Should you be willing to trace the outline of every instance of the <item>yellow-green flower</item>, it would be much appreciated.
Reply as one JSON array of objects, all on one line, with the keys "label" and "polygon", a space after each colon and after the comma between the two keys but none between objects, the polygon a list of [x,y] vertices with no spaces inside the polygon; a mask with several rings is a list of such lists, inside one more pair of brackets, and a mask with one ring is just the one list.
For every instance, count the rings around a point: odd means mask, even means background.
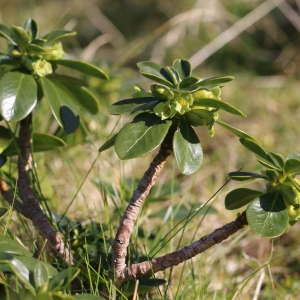
[{"label": "yellow-green flower", "polygon": [[38,75],[39,77],[43,77],[47,75],[53,73],[51,64],[44,59],[42,59],[35,57],[29,57],[24,56],[22,59],[22,61],[26,68],[34,75]]},{"label": "yellow-green flower", "polygon": [[170,118],[172,118],[176,113],[175,105],[174,103],[170,103],[170,101],[166,102],[162,102],[157,105],[154,109],[155,114],[161,118],[163,120]]},{"label": "yellow-green flower", "polygon": [[40,55],[43,58],[47,60],[51,60],[62,59],[60,58],[64,57],[65,53],[63,50],[62,43],[59,41],[52,44],[48,45],[46,44],[43,48],[48,51],[46,52],[41,52]]}]

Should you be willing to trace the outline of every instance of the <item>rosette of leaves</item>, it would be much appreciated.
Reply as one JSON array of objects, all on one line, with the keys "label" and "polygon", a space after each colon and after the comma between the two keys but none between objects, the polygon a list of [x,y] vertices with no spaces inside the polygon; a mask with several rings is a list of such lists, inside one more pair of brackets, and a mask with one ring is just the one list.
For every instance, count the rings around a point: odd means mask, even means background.
[{"label": "rosette of leaves", "polygon": [[[202,79],[192,75],[192,67],[188,60],[178,59],[173,62],[172,67],[165,68],[154,62],[145,61],[137,64],[142,75],[157,83],[150,86],[151,93],[137,86],[132,98],[119,101],[110,106],[109,114],[118,115],[127,113],[132,114],[137,113],[132,122],[126,125],[98,150],[102,151],[114,145],[117,154],[120,159],[132,159],[146,154],[157,148],[163,141],[171,125],[175,124],[178,129],[173,138],[173,147],[178,166],[183,174],[192,174],[200,168],[203,157],[202,147],[199,139],[193,128],[199,126],[206,126],[212,136],[214,133],[213,126],[218,117],[217,111],[222,110],[240,116],[245,116],[241,111],[220,99],[221,89],[225,83],[233,80],[233,76],[217,77]],[[222,126],[243,137],[242,132],[222,122],[217,122]]]},{"label": "rosette of leaves", "polygon": [[[38,25],[34,20],[30,19],[24,23],[22,27],[16,26],[7,27],[6,25],[0,23],[0,36],[9,42],[6,52],[0,52],[0,115],[8,122],[18,122],[24,119],[30,114],[41,99],[45,98],[48,103],[55,118],[60,126],[64,129],[67,134],[73,133],[79,127],[79,110],[83,109],[95,115],[99,110],[99,103],[97,99],[87,88],[87,83],[80,79],[74,77],[62,75],[57,72],[57,66],[60,65],[80,72],[84,74],[94,76],[103,79],[109,78],[102,70],[90,64],[80,61],[63,59],[65,53],[62,46],[61,40],[70,36],[74,36],[77,32],[64,30],[55,30],[41,37],[38,36]],[[58,144],[58,138],[52,137],[53,145]],[[44,137],[48,142],[52,139],[48,136]],[[36,139],[36,143],[41,144]]]},{"label": "rosette of leaves", "polygon": [[242,144],[256,155],[256,160],[266,168],[261,174],[246,172],[232,172],[228,174],[231,179],[241,181],[255,179],[262,179],[267,181],[266,187],[263,191],[259,191],[246,188],[239,188],[232,191],[225,197],[225,205],[227,209],[231,210],[240,208],[247,205],[246,214],[249,225],[258,236],[265,237],[276,237],[281,235],[288,230],[288,225],[294,225],[300,218],[300,181],[294,177],[300,173],[300,154],[291,153],[284,159],[282,155],[274,152],[269,152],[263,148],[259,142],[246,138],[239,139]]}]

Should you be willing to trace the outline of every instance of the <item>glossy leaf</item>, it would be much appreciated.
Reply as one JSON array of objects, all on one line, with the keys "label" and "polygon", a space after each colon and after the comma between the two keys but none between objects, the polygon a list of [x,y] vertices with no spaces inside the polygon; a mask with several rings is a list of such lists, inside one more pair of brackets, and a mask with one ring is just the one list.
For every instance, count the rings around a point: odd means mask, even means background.
[{"label": "glossy leaf", "polygon": [[32,19],[29,19],[24,22],[23,27],[25,30],[26,31],[30,33],[31,37],[31,39],[35,39],[37,37],[38,31],[38,26],[36,22]]},{"label": "glossy leaf", "polygon": [[166,67],[166,69],[170,76],[174,85],[177,86],[180,80],[179,75],[177,71],[171,67]]},{"label": "glossy leaf", "polygon": [[257,155],[267,160],[268,160],[268,153],[260,144],[256,142],[251,139],[243,138],[241,138],[240,141],[243,145],[244,146],[251,151]]},{"label": "glossy leaf", "polygon": [[48,43],[52,43],[57,40],[68,37],[75,36],[77,33],[75,31],[61,30],[57,30],[49,33],[44,36],[43,39],[46,39]]},{"label": "glossy leaf", "polygon": [[280,193],[276,192],[271,192],[261,196],[256,200],[250,203],[246,211],[246,215],[249,225],[252,229],[258,236],[267,238],[276,237],[281,235],[286,232],[289,222],[289,218],[287,209],[283,199]]},{"label": "glossy leaf", "polygon": [[213,99],[196,99],[198,100],[194,101],[194,105],[197,106],[212,107],[218,109],[220,109],[232,114],[241,116],[246,117],[242,112],[233,106],[225,102],[219,100]]},{"label": "glossy leaf", "polygon": [[[152,278],[150,279],[140,278],[137,292],[139,294],[143,294],[151,292],[153,290],[159,286],[163,285],[167,283],[167,281],[163,279]],[[129,282],[125,291],[125,295],[127,296],[131,296],[134,294],[136,282],[133,280]]]},{"label": "glossy leaf", "polygon": [[37,265],[42,264],[47,271],[49,278],[51,278],[57,275],[58,273],[58,272],[51,264],[40,261],[37,259],[32,257],[24,256],[18,256],[17,258],[29,271],[34,272],[34,271],[37,266]]},{"label": "glossy leaf", "polygon": [[10,28],[11,34],[13,38],[20,47],[24,47],[31,41],[31,37],[29,35],[22,27],[17,26],[13,26]]},{"label": "glossy leaf", "polygon": [[184,119],[180,119],[179,128],[175,133],[173,141],[173,148],[177,163],[181,172],[187,175],[191,174],[197,171],[200,167],[202,163],[203,157],[203,153],[202,149],[201,144],[196,134],[193,129]]},{"label": "glossy leaf", "polygon": [[268,180],[269,178],[260,174],[249,172],[231,172],[227,175],[232,179],[238,181],[242,181],[254,179],[259,178]]},{"label": "glossy leaf", "polygon": [[32,285],[30,281],[30,272],[22,262],[15,258],[11,261],[9,262],[9,266],[12,270],[13,272],[23,284],[25,284],[32,294],[34,295],[36,294],[35,289]]},{"label": "glossy leaf", "polygon": [[202,80],[195,84],[195,85],[200,86],[204,86],[219,85],[225,83],[226,83],[233,80],[235,78],[232,76],[223,76],[221,77],[214,77]]},{"label": "glossy leaf", "polygon": [[11,33],[10,28],[3,24],[0,24],[0,37],[2,37],[8,40],[14,44],[16,44],[11,35]]},{"label": "glossy leaf", "polygon": [[193,85],[199,81],[200,79],[200,78],[192,76],[189,76],[185,78],[180,82],[179,87],[180,89],[192,86]]},{"label": "glossy leaf", "polygon": [[278,171],[273,169],[267,169],[266,171],[265,169],[265,174],[269,179],[270,182],[276,184],[278,182],[278,178],[281,177]]},{"label": "glossy leaf", "polygon": [[15,122],[19,121],[23,119],[31,113],[37,102],[37,85],[33,77],[33,76],[18,72],[8,72],[1,78],[0,83],[0,112],[4,119],[5,119],[9,122]]},{"label": "glossy leaf", "polygon": [[142,109],[146,109],[146,108],[154,105],[160,102],[160,101],[152,97],[147,97],[145,98],[135,98],[122,100],[115,103],[108,108],[108,112],[113,115],[118,115],[126,113],[131,113],[135,110],[142,108]]},{"label": "glossy leaf", "polygon": [[140,69],[140,73],[144,76],[154,81],[172,88],[174,86],[172,82],[172,79],[167,71],[158,64],[154,62],[146,61],[142,62],[140,62],[137,64]]},{"label": "glossy leaf", "polygon": [[234,127],[226,123],[219,120],[216,120],[215,122],[226,129],[234,134],[240,138],[244,138],[252,140],[258,143],[259,143],[255,138],[245,132]]},{"label": "glossy leaf", "polygon": [[21,244],[16,241],[15,241],[10,238],[0,235],[0,252],[4,252],[18,255],[31,256],[32,256],[32,253],[26,250]]},{"label": "glossy leaf", "polygon": [[284,170],[285,174],[300,174],[300,160],[298,159],[292,158],[285,161]]},{"label": "glossy leaf", "polygon": [[135,117],[133,121],[122,128],[117,137],[115,143],[115,148],[116,152],[120,159],[129,159],[138,157],[146,154],[152,151],[158,147],[162,142],[167,133],[170,126],[171,126],[172,122],[171,120],[167,120],[163,121],[158,117],[154,114],[142,113]]},{"label": "glossy leaf", "polygon": [[191,65],[189,61],[184,59],[178,59],[174,61],[172,67],[177,71],[179,75],[181,80],[189,76],[191,76],[192,70],[192,69]]},{"label": "glossy leaf", "polygon": [[118,134],[116,134],[109,139],[100,147],[98,151],[101,152],[102,152],[112,147],[113,146],[114,146],[116,139]]},{"label": "glossy leaf", "polygon": [[78,71],[87,75],[102,79],[108,79],[108,76],[104,71],[97,67],[91,64],[85,62],[74,60],[70,60],[61,59],[57,60],[54,60],[50,62],[60,65],[77,70]]},{"label": "glossy leaf", "polygon": [[38,54],[43,53],[48,51],[44,48],[40,46],[32,44],[28,44],[26,45],[25,46],[26,51],[30,53],[32,56],[33,52],[34,54]]},{"label": "glossy leaf", "polygon": [[63,127],[67,133],[72,133],[78,128],[79,124],[79,118],[77,108],[72,95],[68,91],[63,84],[59,84],[54,80],[49,79],[43,76],[40,80],[42,87],[43,92],[52,110],[53,114],[61,127]]},{"label": "glossy leaf", "polygon": [[226,209],[231,210],[237,209],[242,207],[246,205],[256,198],[262,195],[263,194],[262,192],[246,188],[239,188],[229,192],[226,196],[225,201],[225,205]]},{"label": "glossy leaf", "polygon": [[48,283],[49,277],[48,271],[46,267],[42,263],[38,263],[35,268],[33,272],[34,282],[35,287],[38,289],[44,285]]},{"label": "glossy leaf", "polygon": [[[49,134],[39,133],[34,132],[32,136],[33,142],[32,141],[32,146],[33,152],[41,152],[51,150],[60,147],[66,146],[66,143],[61,139],[55,136]],[[17,149],[18,141],[13,139],[6,149],[0,154],[7,156],[11,156],[18,155],[19,151],[19,146]]]}]

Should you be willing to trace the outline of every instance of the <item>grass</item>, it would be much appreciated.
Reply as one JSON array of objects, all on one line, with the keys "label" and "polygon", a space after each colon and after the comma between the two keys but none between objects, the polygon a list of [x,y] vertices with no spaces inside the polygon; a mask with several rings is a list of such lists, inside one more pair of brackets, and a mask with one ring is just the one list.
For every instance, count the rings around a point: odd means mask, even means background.
[{"label": "grass", "polygon": [[[67,216],[78,223],[74,228],[93,224],[97,222],[101,225],[96,234],[98,241],[102,237],[108,243],[103,245],[103,252],[108,253],[123,211],[138,180],[142,175],[151,161],[153,154],[130,161],[120,162],[112,149],[98,155],[97,150],[117,128],[121,128],[126,120],[107,115],[105,107],[110,103],[130,96],[132,84],[137,83],[146,88],[149,83],[137,74],[136,61],[155,58],[168,61],[172,57],[187,57],[193,55],[187,48],[193,40],[189,34],[185,39],[186,47],[181,44],[176,49],[166,41],[181,31],[173,24],[161,37],[155,36],[153,27],[149,29],[149,39],[133,53],[124,53],[124,68],[116,64],[112,80],[106,83],[91,81],[91,85],[100,96],[103,107],[102,113],[93,118],[89,115],[84,116],[87,133],[85,144],[80,144],[60,150],[35,155],[37,179],[45,199],[52,212]],[[253,155],[249,155],[234,136],[216,125],[214,139],[202,128],[197,129],[204,151],[204,161],[200,171],[193,176],[182,176],[174,163],[174,157],[170,157],[152,198],[144,207],[138,221],[139,228],[143,230],[143,234],[137,230],[132,234],[130,253],[132,263],[155,252],[157,256],[177,250],[235,218],[238,211],[226,211],[224,207],[224,196],[232,189],[243,184],[234,182],[228,183],[210,203],[216,211],[210,214],[198,215],[188,222],[183,218],[183,228],[178,232],[176,212],[187,214],[191,209],[205,203],[226,181],[228,172],[240,169],[258,172],[260,168]],[[155,277],[167,280],[167,284],[155,291],[153,297],[163,299],[296,299],[299,293],[300,257],[297,232],[300,228],[297,223],[289,232],[274,240],[258,238],[247,228],[220,244],[187,262],[164,272],[157,273]],[[299,151],[300,144],[298,123],[299,109],[299,73],[282,73],[267,77],[255,70],[245,71],[245,64],[238,70],[238,62],[230,69],[228,61],[234,60],[233,55],[225,63],[226,69],[209,68],[207,64],[195,71],[199,76],[220,75],[236,75],[236,79],[222,90],[222,99],[244,111],[249,118],[245,119],[222,113],[220,119],[248,132],[260,141],[266,149],[285,154]],[[22,2],[17,10],[12,13],[13,1],[1,4],[1,16],[4,23],[13,24],[32,15],[40,22],[44,18],[43,28],[51,28],[61,16],[61,12],[71,8],[63,20],[64,24],[77,23],[86,26],[89,20],[86,13],[94,4],[88,1],[83,4],[75,1],[61,2],[29,1],[30,5]],[[24,219],[14,213],[2,221],[2,232],[7,230],[12,236],[16,235],[31,251],[35,251],[36,234]],[[102,278],[98,276],[99,258],[92,249],[87,256],[82,254],[82,262],[86,267],[89,291],[96,294],[97,288]],[[95,61],[101,60],[104,66],[106,60],[118,58],[122,61],[120,50],[107,45],[98,49]],[[55,131],[56,127],[55,121],[45,113],[34,125],[36,129]],[[221,24],[207,17],[208,21],[200,24],[208,28],[212,23],[214,35],[221,33],[215,28]],[[79,46],[84,39],[82,35],[77,40],[70,42],[77,47],[75,53],[79,54],[89,45]],[[87,36],[96,35],[95,25],[88,24]],[[227,53],[229,45],[239,44],[243,49],[243,37],[224,47]],[[220,2],[230,15],[233,9],[226,1]],[[140,39],[137,33],[129,45],[129,39],[125,42],[124,49]],[[163,209],[168,213],[161,218],[154,215]],[[268,15],[262,18],[265,22],[272,21],[272,16]],[[261,2],[250,1],[253,9]],[[169,14],[175,16],[178,12],[175,7]],[[206,33],[205,40],[212,40],[212,36]],[[251,186],[264,187],[255,181]],[[188,29],[186,25],[181,28],[183,33]],[[242,6],[235,2],[237,11]],[[88,245],[83,236],[82,245]],[[91,245],[97,247],[96,239]],[[42,112],[47,109],[40,106]],[[165,188],[164,197],[160,197]],[[196,25],[190,24],[192,30]],[[6,12],[10,12],[10,19]]]}]

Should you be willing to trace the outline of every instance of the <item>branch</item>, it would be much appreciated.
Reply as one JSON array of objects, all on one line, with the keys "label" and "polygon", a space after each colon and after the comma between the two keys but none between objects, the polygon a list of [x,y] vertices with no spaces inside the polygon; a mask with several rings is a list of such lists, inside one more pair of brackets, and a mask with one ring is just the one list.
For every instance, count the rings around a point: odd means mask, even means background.
[{"label": "branch", "polygon": [[183,248],[175,252],[167,254],[161,257],[155,258],[150,261],[146,261],[141,263],[135,264],[129,267],[124,268],[123,272],[119,274],[121,281],[126,281],[147,275],[150,275],[159,271],[162,271],[169,268],[177,265],[205,251],[216,244],[220,243],[236,232],[241,229],[246,225],[248,225],[245,212],[243,212],[236,220],[217,229],[213,232],[207,235],[196,241],[190,245]]},{"label": "branch", "polygon": [[31,132],[32,128],[31,114],[20,122],[19,142],[20,146],[20,154],[18,160],[18,172],[19,176],[17,185],[19,190],[19,194],[25,209],[25,216],[31,220],[33,224],[50,243],[53,247],[58,255],[68,263],[72,264],[72,255],[62,239],[44,214],[35,196],[34,191],[31,186],[28,174],[30,169],[32,160],[31,151]]},{"label": "branch", "polygon": [[165,138],[158,153],[153,160],[138,185],[138,186],[134,192],[129,204],[125,211],[116,235],[113,246],[112,263],[112,271],[110,275],[111,279],[116,281],[114,282],[117,288],[123,281],[123,274],[126,267],[125,260],[127,253],[127,248],[129,244],[130,236],[133,231],[135,222],[136,221],[141,207],[144,201],[147,197],[152,187],[155,183],[162,170],[167,158],[172,152],[172,142],[174,134],[177,129],[177,126],[173,124],[170,128],[168,133]]}]

